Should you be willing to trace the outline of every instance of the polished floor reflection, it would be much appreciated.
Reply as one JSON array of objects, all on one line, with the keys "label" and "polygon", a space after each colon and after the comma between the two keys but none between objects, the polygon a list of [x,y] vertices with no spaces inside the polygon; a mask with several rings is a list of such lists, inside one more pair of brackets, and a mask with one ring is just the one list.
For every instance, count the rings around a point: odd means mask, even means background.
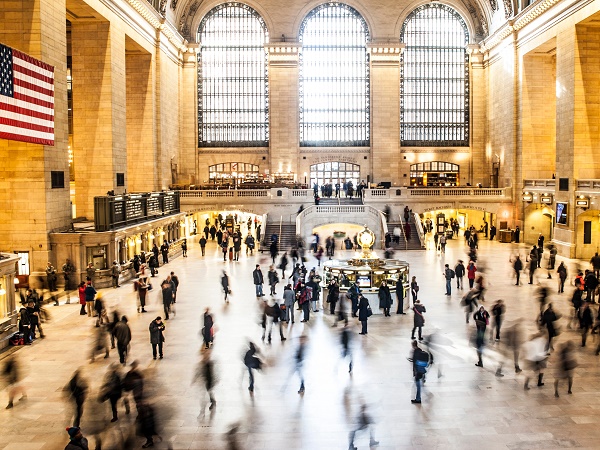
[{"label": "polished floor reflection", "polygon": [[[282,342],[274,329],[272,346],[262,343],[259,307],[252,281],[253,265],[260,262],[266,277],[269,261],[266,256],[242,257],[239,262],[226,262],[211,242],[203,259],[198,244],[190,245],[189,258],[179,258],[162,268],[154,286],[172,269],[180,278],[176,315],[166,323],[164,359],[153,361],[148,329],[151,319],[163,314],[158,289],[152,290],[147,314],[138,314],[132,284],[103,292],[108,304],[128,316],[133,335],[128,361],[139,360],[146,376],[148,395],[161,420],[163,443],[155,439],[155,448],[190,449],[346,449],[361,405],[365,403],[374,423],[374,436],[381,449],[424,448],[548,449],[569,447],[598,448],[599,431],[595,425],[600,397],[599,359],[594,353],[599,338],[591,336],[586,347],[581,349],[579,331],[567,328],[572,285],[561,295],[556,294],[556,276],[547,281],[545,270],[539,270],[540,282],[552,287],[552,301],[562,317],[556,345],[572,338],[577,344],[577,363],[572,396],[562,384],[560,398],[555,398],[552,385],[557,367],[557,355],[550,356],[544,387],[523,390],[524,373],[516,374],[501,344],[488,346],[483,356],[484,368],[475,367],[476,352],[470,343],[475,324],[466,325],[460,301],[463,294],[453,283],[452,297],[445,296],[443,266],[466,258],[463,240],[450,240],[444,256],[430,250],[395,255],[408,261],[421,287],[419,295],[427,309],[424,336],[436,331],[444,345],[427,377],[421,406],[410,404],[415,391],[410,362],[412,315],[372,316],[368,336],[359,336],[357,323],[352,322],[354,370],[351,376],[340,354],[339,328],[332,328],[333,318],[321,308],[306,325],[299,322],[283,328],[288,341]],[[107,367],[118,360],[117,350],[91,364],[88,358],[95,328],[93,319],[79,315],[79,305],[50,307],[54,319],[46,325],[47,338],[15,351],[26,372],[28,399],[1,413],[0,449],[61,449],[67,444],[70,409],[62,389],[79,366],[92,387],[80,427],[94,448],[93,430],[105,427],[102,448],[121,448],[121,437],[135,430],[135,407],[128,416],[119,402],[119,421],[110,424],[110,405],[95,401]],[[535,297],[537,285],[514,286],[509,258],[519,250],[524,257],[529,247],[481,240],[478,268],[484,270],[489,286],[484,305],[489,310],[497,298],[505,299],[507,324],[519,320],[530,335],[535,332],[539,304]],[[202,314],[210,306],[216,325],[214,347],[209,351],[214,360],[218,383],[214,391],[218,406],[211,410],[203,384],[194,382],[196,369],[203,352],[200,334]],[[248,392],[248,375],[242,361],[249,339],[257,344],[267,367],[256,375],[254,396]],[[297,394],[300,383],[293,360],[300,334],[309,337],[304,374],[306,387],[304,395]],[[224,304],[220,284],[222,270],[229,272],[233,293],[230,303]],[[369,432],[357,432],[355,446],[369,448]],[[503,377],[494,376],[500,360],[506,360]],[[144,438],[136,437],[134,448],[141,448]],[[572,275],[577,261],[568,261]],[[7,399],[7,389],[3,384],[2,398]],[[283,285],[276,287],[280,299]]]}]

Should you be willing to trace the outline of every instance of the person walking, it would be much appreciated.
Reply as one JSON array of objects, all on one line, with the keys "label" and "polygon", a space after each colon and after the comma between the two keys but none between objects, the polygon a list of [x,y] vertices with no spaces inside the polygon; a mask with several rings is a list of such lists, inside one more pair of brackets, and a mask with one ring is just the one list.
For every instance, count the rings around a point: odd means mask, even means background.
[{"label": "person walking", "polygon": [[345,324],[341,331],[340,336],[340,341],[342,350],[341,354],[342,360],[349,359],[349,368],[348,372],[352,373],[353,366],[353,362],[351,348],[351,340],[352,340],[349,327],[347,322]]},{"label": "person walking", "polygon": [[292,288],[292,284],[288,284],[284,287],[283,298],[285,309],[285,320],[288,324],[291,316],[292,325],[294,322],[294,310],[295,294]]},{"label": "person walking", "polygon": [[21,394],[21,401],[27,399],[25,388],[21,383],[23,377],[23,373],[15,355],[10,355],[4,364],[2,372],[8,386],[8,404],[5,409],[12,409],[14,405],[14,399],[18,392]]},{"label": "person walking", "polygon": [[413,323],[413,327],[411,335],[411,339],[415,340],[415,332],[418,328],[418,339],[423,341],[422,334],[422,328],[425,323],[424,313],[426,312],[426,308],[419,302],[421,301],[417,299],[412,309],[414,313]]},{"label": "person walking", "polygon": [[287,255],[287,252],[284,252],[280,260],[279,266],[278,266],[281,271],[281,279],[285,281],[285,272],[289,262]]},{"label": "person walking", "polygon": [[427,369],[431,362],[431,355],[423,350],[418,346],[417,341],[413,340],[412,343],[413,353],[411,358],[413,367],[413,376],[415,381],[416,393],[415,399],[410,401],[413,404],[421,404],[421,386],[427,372]]},{"label": "person walking", "polygon": [[475,313],[473,317],[476,325],[476,344],[478,359],[478,361],[475,365],[479,367],[483,367],[482,355],[485,344],[485,334],[487,326],[489,322],[489,314],[482,305]]},{"label": "person walking", "polygon": [[312,288],[307,285],[301,281],[297,290],[299,293],[298,299],[298,303],[301,308],[303,312],[303,320],[300,322],[308,322],[310,318],[310,304],[312,300],[313,293],[312,292]]},{"label": "person walking", "polygon": [[367,326],[368,317],[372,316],[372,311],[368,301],[366,297],[359,293],[358,312],[358,318],[361,323],[362,327],[361,332],[358,334],[364,335],[368,335]]},{"label": "person walking", "polygon": [[246,352],[243,360],[245,365],[248,370],[249,376],[249,385],[248,389],[252,394],[254,390],[254,377],[253,370],[260,370],[262,365],[261,360],[256,356],[258,352],[257,348],[253,342],[249,342],[249,348]]},{"label": "person walking", "polygon": [[210,309],[207,307],[205,310],[203,317],[203,323],[202,334],[205,346],[205,349],[209,349],[213,342],[214,332],[214,321],[213,317],[210,313]]},{"label": "person walking", "polygon": [[163,282],[161,286],[161,291],[163,307],[164,312],[165,316],[165,320],[169,320],[169,313],[171,309],[171,305],[173,301],[173,290],[172,285],[168,277]]},{"label": "person walking", "polygon": [[360,289],[356,283],[352,283],[346,295],[351,301],[351,305],[352,317],[356,318],[357,316],[356,314],[358,310],[358,302],[360,294],[361,294]]},{"label": "person walking", "polygon": [[199,240],[199,244],[201,248],[201,254],[204,258],[205,254],[205,253],[207,241],[206,237],[202,236],[201,237]]},{"label": "person walking", "polygon": [[579,318],[582,341],[581,348],[586,346],[587,335],[590,329],[593,325],[593,319],[589,301],[586,301],[583,305],[579,312]]},{"label": "person walking", "polygon": [[85,292],[86,284],[83,280],[79,285],[78,288],[79,302],[81,306],[80,313],[80,315],[86,315],[86,305]]},{"label": "person walking", "polygon": [[446,235],[444,232],[439,238],[440,252],[445,254],[445,250],[447,241],[446,239]]},{"label": "person walking", "polygon": [[573,376],[574,370],[577,366],[577,362],[575,358],[575,347],[572,341],[568,341],[564,343],[559,351],[559,370],[554,383],[555,393],[555,397],[559,398],[558,388],[560,380],[567,379],[568,385],[568,394],[572,394]]},{"label": "person walking", "polygon": [[557,270],[559,280],[558,293],[564,293],[564,286],[568,276],[568,272],[564,262],[561,262]]},{"label": "person walking", "polygon": [[202,380],[209,396],[209,410],[213,410],[216,406],[216,400],[214,396],[214,389],[217,383],[217,378],[215,372],[215,366],[214,362],[211,357],[211,352],[203,352],[201,362],[198,368],[196,378]]},{"label": "person walking", "polygon": [[221,279],[221,285],[223,289],[224,295],[224,301],[229,304],[229,300],[228,297],[231,293],[230,283],[228,274],[224,270]]},{"label": "person walking", "polygon": [[99,400],[102,402],[109,400],[111,405],[112,417],[111,422],[116,422],[118,419],[117,402],[122,396],[122,385],[121,378],[117,370],[117,366],[113,362],[107,372],[102,386]]},{"label": "person walking", "polygon": [[523,270],[523,264],[521,260],[519,255],[517,255],[513,264],[513,269],[515,273],[516,278],[516,282],[515,284],[516,286],[520,286],[521,284],[520,280],[521,270]]},{"label": "person walking", "polygon": [[462,260],[458,260],[458,262],[455,267],[454,269],[456,278],[456,283],[457,289],[459,289],[463,290],[464,287],[463,278],[465,274],[465,267]]},{"label": "person walking", "polygon": [[362,403],[360,409],[356,422],[356,428],[351,431],[349,435],[349,450],[358,450],[354,445],[355,436],[358,431],[369,430],[370,440],[369,446],[372,447],[379,445],[379,442],[375,440],[374,435],[373,425],[373,420],[368,413],[366,404]]},{"label": "person walking", "polygon": [[553,309],[552,303],[549,303],[547,309],[542,313],[541,318],[541,324],[546,327],[547,331],[547,340],[546,351],[549,352],[553,350],[552,342],[553,338],[557,336],[557,332],[556,330],[555,323],[558,319],[558,317]]},{"label": "person walking", "polygon": [[445,264],[445,266],[443,274],[445,278],[446,282],[446,290],[445,295],[450,296],[451,294],[451,282],[452,278],[454,278],[455,274],[453,270],[449,268],[449,264]]},{"label": "person walking", "polygon": [[84,379],[81,374],[81,370],[77,369],[71,378],[65,389],[68,394],[70,399],[74,404],[75,408],[75,412],[73,426],[75,427],[79,427],[83,411],[83,407],[87,396],[88,388],[87,382]]},{"label": "person walking", "polygon": [[[410,287],[411,287],[412,302],[415,303],[418,298],[419,286],[417,282],[416,276],[413,276],[412,279]],[[401,281],[399,284],[402,285]]]},{"label": "person walking", "polygon": [[126,362],[126,356],[128,352],[128,348],[132,337],[130,328],[128,325],[128,320],[126,316],[122,316],[120,321],[115,324],[112,333],[115,338],[117,342],[117,348],[120,360],[120,363],[124,365]]},{"label": "person walking", "polygon": [[492,330],[492,337],[495,329],[495,341],[500,341],[500,331],[503,320],[503,318],[505,311],[505,307],[504,303],[502,299],[498,299],[492,308],[491,312],[494,320]]},{"label": "person walking", "polygon": [[469,289],[473,289],[474,284],[476,276],[477,267],[475,265],[474,261],[469,261],[469,263],[467,267],[467,275],[469,283]]},{"label": "person walking", "polygon": [[253,272],[253,281],[255,286],[256,296],[257,297],[263,297],[264,295],[262,287],[264,283],[264,278],[259,264],[257,264],[255,269]]},{"label": "person walking", "polygon": [[331,315],[335,315],[336,305],[340,296],[339,286],[336,278],[332,278],[332,279],[328,286],[328,294],[326,300],[327,303],[329,303],[329,311]]},{"label": "person walking", "polygon": [[157,358],[157,348],[160,359],[163,359],[163,344],[165,340],[164,338],[163,331],[165,330],[165,326],[160,316],[159,316],[150,323],[149,327],[150,337],[150,341],[152,346],[153,354],[153,359],[156,360]]},{"label": "person walking", "polygon": [[270,265],[268,273],[268,280],[270,288],[270,295],[272,296],[276,295],[276,291],[275,291],[277,283],[279,282],[279,278],[276,270],[275,269],[274,265]]},{"label": "person walking", "polygon": [[[398,305],[396,314],[407,315],[404,311],[404,287],[401,279],[397,279],[395,286],[395,291]],[[418,286],[416,283],[416,277],[413,277],[411,284],[411,292],[412,290],[412,283],[415,283],[417,290],[415,293],[416,296],[418,292]]]},{"label": "person walking", "polygon": [[137,281],[137,289],[138,297],[139,301],[138,312],[144,313],[148,311],[145,310],[147,293],[151,286],[147,275],[145,271],[145,265],[142,265],[138,280]]},{"label": "person walking", "polygon": [[384,279],[379,288],[378,292],[379,304],[379,308],[383,310],[384,316],[390,317],[390,310],[392,303],[392,299],[390,291],[386,281]]},{"label": "person walking", "polygon": [[306,357],[307,345],[307,335],[301,335],[299,339],[299,344],[295,354],[295,371],[298,375],[300,379],[300,387],[297,394],[304,394],[305,390],[304,369],[303,371],[304,362]]},{"label": "person walking", "polygon": [[533,285],[534,274],[536,270],[538,267],[538,252],[536,246],[534,245],[529,255],[529,283],[527,283]]}]

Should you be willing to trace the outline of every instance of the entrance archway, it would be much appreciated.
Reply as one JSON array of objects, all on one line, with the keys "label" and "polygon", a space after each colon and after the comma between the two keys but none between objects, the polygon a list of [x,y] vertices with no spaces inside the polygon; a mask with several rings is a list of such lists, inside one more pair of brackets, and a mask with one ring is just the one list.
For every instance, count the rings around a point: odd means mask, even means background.
[{"label": "entrance archway", "polygon": [[310,170],[310,181],[312,187],[316,182],[318,186],[322,186],[323,184],[330,183],[334,185],[339,182],[341,186],[345,182],[352,181],[353,185],[356,187],[360,181],[360,166],[356,164],[336,161],[337,162],[328,162],[311,165]]},{"label": "entrance archway", "polygon": [[552,240],[554,210],[551,207],[537,203],[532,203],[525,208],[524,213],[523,242],[530,244],[537,244],[540,232],[545,238],[545,242],[548,243]]}]

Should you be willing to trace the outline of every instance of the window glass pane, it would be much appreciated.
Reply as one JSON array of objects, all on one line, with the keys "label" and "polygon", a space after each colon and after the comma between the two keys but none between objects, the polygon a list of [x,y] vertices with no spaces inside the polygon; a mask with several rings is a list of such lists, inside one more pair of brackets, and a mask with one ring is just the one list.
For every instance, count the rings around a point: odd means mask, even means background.
[{"label": "window glass pane", "polygon": [[401,142],[402,146],[468,146],[469,138],[469,109],[468,104],[469,80],[467,46],[469,39],[467,28],[464,20],[454,9],[441,3],[433,2],[417,7],[404,22],[400,38],[405,45],[404,51],[401,55]]},{"label": "window glass pane", "polygon": [[249,6],[239,3],[226,3],[214,7],[203,19],[198,30],[198,41],[200,45],[200,51],[198,55],[198,108],[199,146],[268,146],[268,109],[266,53],[263,45],[268,41],[268,33],[263,19]]},{"label": "window glass pane", "polygon": [[330,2],[317,7],[308,14],[301,25],[299,39],[302,44],[300,58],[300,146],[368,146],[370,138],[369,120],[369,63],[366,45],[369,40],[369,32],[365,21],[356,10],[345,4]]}]

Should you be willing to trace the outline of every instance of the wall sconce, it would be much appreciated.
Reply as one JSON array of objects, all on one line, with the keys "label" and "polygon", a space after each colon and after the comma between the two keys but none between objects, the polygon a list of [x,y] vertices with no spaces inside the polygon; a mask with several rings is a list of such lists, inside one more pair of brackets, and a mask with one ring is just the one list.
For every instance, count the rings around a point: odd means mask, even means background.
[{"label": "wall sconce", "polygon": [[0,295],[4,295],[6,294],[6,290],[2,287],[2,284],[0,284]]},{"label": "wall sconce", "polygon": [[149,237],[149,239],[154,240],[152,239],[156,239],[155,238],[154,234],[150,234]]},{"label": "wall sconce", "polygon": [[523,195],[522,200],[531,203],[533,200],[533,195],[529,192],[525,192]]},{"label": "wall sconce", "polygon": [[135,241],[137,243],[135,244],[140,244],[142,243],[142,239],[138,237]]},{"label": "wall sconce", "polygon": [[132,239],[130,240],[129,241],[129,246],[131,247],[135,246],[135,243],[133,239]]},{"label": "wall sconce", "polygon": [[575,199],[575,201],[576,207],[583,208],[581,209],[585,209],[589,208],[590,204],[590,199],[582,195],[579,196],[579,197]]},{"label": "wall sconce", "polygon": [[540,202],[544,204],[551,205],[553,202],[553,196],[550,194],[545,193],[540,196]]}]

